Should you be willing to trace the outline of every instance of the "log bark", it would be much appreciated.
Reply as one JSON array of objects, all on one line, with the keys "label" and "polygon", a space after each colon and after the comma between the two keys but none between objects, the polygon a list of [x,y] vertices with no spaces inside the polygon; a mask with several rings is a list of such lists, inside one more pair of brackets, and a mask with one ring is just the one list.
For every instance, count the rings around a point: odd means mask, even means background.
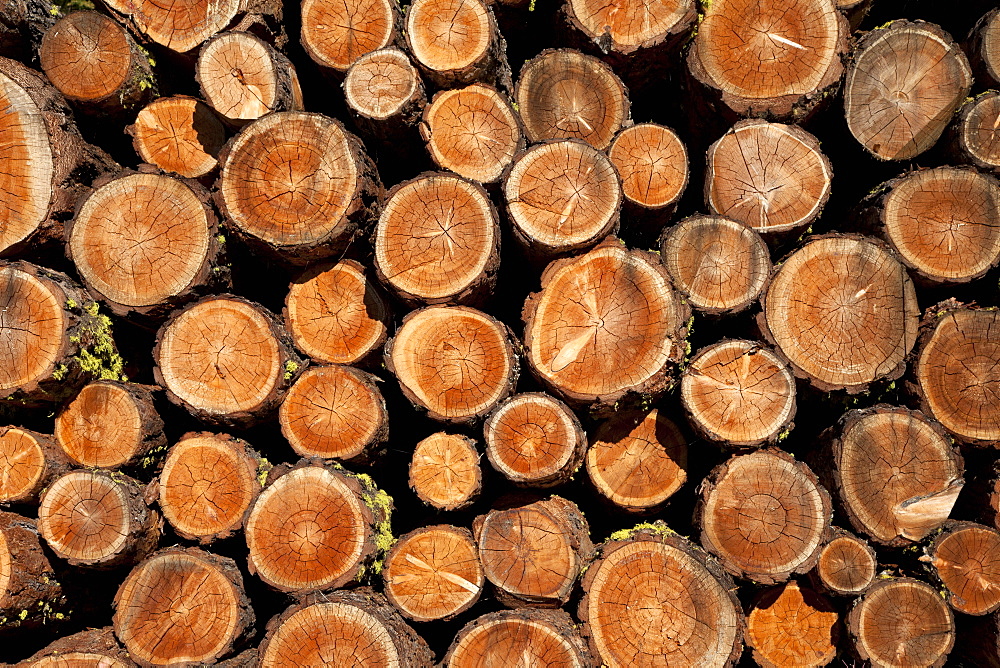
[{"label": "log bark", "polygon": [[372,375],[347,366],[332,365],[313,367],[305,371],[288,391],[279,408],[279,423],[282,433],[299,456],[357,462],[371,461],[388,438],[388,414],[383,396],[376,384],[379,379]]},{"label": "log bark", "polygon": [[454,172],[473,181],[485,184],[497,182],[525,146],[520,118],[505,95],[492,86],[477,83],[464,88],[441,91],[435,95],[431,103],[424,111],[420,129],[431,157],[440,168]]},{"label": "log bark", "polygon": [[107,569],[134,564],[154,550],[161,532],[162,520],[157,512],[148,508],[143,495],[144,486],[136,480],[118,473],[99,470],[75,470],[57,479],[43,492],[38,511],[38,529],[54,553],[71,565]]},{"label": "log bark", "polygon": [[599,60],[570,49],[548,50],[525,63],[518,77],[515,96],[528,141],[534,143],[546,140],[576,138],[587,142],[599,150],[606,149],[620,129],[629,123],[630,108],[627,89],[611,68]]},{"label": "log bark", "polygon": [[341,254],[357,235],[363,232],[378,215],[382,197],[381,186],[374,164],[366,155],[359,140],[344,129],[340,122],[320,114],[288,111],[270,114],[248,125],[227,144],[220,155],[221,172],[216,200],[231,227],[257,250],[272,254],[294,264],[304,264],[312,260]]},{"label": "log bark", "polygon": [[367,588],[310,596],[302,603],[296,604],[268,623],[268,630],[259,650],[261,668],[275,668],[294,665],[345,665],[398,666],[402,668],[430,668],[433,663],[433,654],[425,642],[400,616],[382,595]]},{"label": "log bark", "polygon": [[482,488],[482,472],[480,466],[480,457],[473,440],[463,436],[438,432],[422,440],[416,445],[409,468],[409,486],[424,503],[441,510],[456,510],[468,507],[476,500]]},{"label": "log bark", "polygon": [[628,401],[640,396],[656,397],[672,384],[674,370],[683,355],[683,342],[687,335],[686,324],[690,311],[672,287],[666,271],[655,256],[641,251],[628,251],[615,238],[610,238],[586,255],[552,262],[542,275],[541,291],[529,296],[522,311],[526,356],[534,375],[552,391],[572,404],[589,405],[600,411],[622,400]]},{"label": "log bark", "polygon": [[211,554],[196,548],[169,547],[158,552],[132,570],[115,595],[113,621],[115,633],[128,650],[132,659],[142,666],[212,663],[236,649],[253,629],[254,613],[244,589],[242,575],[232,559]]},{"label": "log bark", "polygon": [[123,117],[137,107],[145,105],[157,92],[150,56],[142,51],[125,29],[109,17],[94,11],[76,11],[63,16],[45,33],[38,50],[41,67],[53,86],[82,113],[99,116]]},{"label": "log bark", "polygon": [[122,647],[114,636],[113,630],[111,626],[98,629],[89,629],[57,639],[22,663],[16,664],[18,668],[68,668],[83,667],[116,668],[132,668],[136,665],[130,658],[127,651]]},{"label": "log bark", "polygon": [[294,351],[289,337],[276,317],[262,307],[242,298],[224,294],[210,296],[174,313],[159,330],[153,356],[155,361],[154,376],[157,382],[166,389],[168,398],[200,419],[219,424],[247,425],[274,410],[304,364]]},{"label": "log bark", "polygon": [[560,666],[585,666],[594,665],[585,641],[581,637],[572,618],[562,611],[530,609],[500,611],[483,615],[466,624],[456,635],[445,657],[444,664],[450,668],[469,668],[488,665],[503,665],[516,661],[529,665]]},{"label": "log bark", "polygon": [[18,504],[37,505],[40,494],[55,478],[67,472],[71,466],[69,460],[58,446],[53,437],[19,427],[8,426],[0,428],[0,504]]},{"label": "log bark", "polygon": [[924,322],[924,331],[915,363],[916,388],[923,410],[937,420],[961,442],[986,445],[1000,443],[1000,398],[995,379],[1000,368],[1000,315],[997,311],[968,308],[952,300],[930,308]]},{"label": "log bark", "polygon": [[872,382],[898,379],[905,369],[905,360],[916,342],[919,320],[919,313],[913,284],[902,265],[878,242],[863,237],[833,235],[811,239],[790,255],[776,271],[762,299],[763,313],[757,320],[767,338],[789,362],[794,373],[822,391],[845,389],[850,393],[864,392]]},{"label": "log bark", "polygon": [[875,581],[878,564],[877,555],[866,541],[838,527],[831,526],[827,543],[823,547],[815,569],[813,578],[822,589],[831,594],[841,596],[857,596],[864,593]]},{"label": "log bark", "polygon": [[338,75],[344,73],[365,54],[388,47],[401,40],[402,30],[402,12],[400,6],[392,0],[351,0],[347,2],[331,3],[320,0],[304,0],[301,4],[301,26],[300,41],[305,51],[317,64]]},{"label": "log bark", "polygon": [[227,137],[224,126],[210,107],[201,101],[191,97],[179,95],[159,98],[145,107],[138,113],[135,123],[125,129],[133,138],[133,146],[143,161],[169,173],[173,173],[186,178],[208,178],[218,169],[218,157]]},{"label": "log bark", "polygon": [[859,30],[860,25],[874,4],[874,0],[835,0],[835,5],[839,11],[843,13],[848,21],[851,32]]},{"label": "log bark", "polygon": [[942,667],[955,642],[954,618],[949,608],[935,590],[927,584],[910,578],[882,580],[855,602],[847,620],[847,626],[854,643],[854,650],[862,660],[869,661],[873,667],[880,668],[892,666],[917,666]]},{"label": "log bark", "polygon": [[213,434],[206,432],[186,433],[169,451],[161,472],[151,485],[150,495],[158,499],[159,508],[178,536],[205,544],[229,537],[242,528],[246,514],[261,491],[261,483],[258,476],[266,470],[264,462],[248,443],[226,434]]},{"label": "log bark", "polygon": [[317,362],[335,364],[363,364],[383,347],[392,318],[389,306],[368,276],[366,268],[355,260],[343,260],[336,264],[320,263],[304,271],[290,286],[283,311],[285,326],[299,350]]},{"label": "log bark", "polygon": [[830,496],[809,468],[788,454],[776,449],[767,449],[744,455],[735,456],[714,469],[700,487],[700,503],[695,516],[701,531],[701,544],[710,552],[717,556],[724,568],[736,576],[767,584],[787,581],[792,574],[808,572],[816,564],[832,514]]},{"label": "log bark", "polygon": [[747,618],[747,643],[753,651],[753,658],[761,668],[777,668],[783,666],[819,667],[828,665],[836,657],[839,634],[839,614],[825,598],[809,589],[801,589],[795,580],[780,586],[767,589],[756,595]]},{"label": "log bark", "polygon": [[5,0],[0,7],[0,56],[28,62],[33,57],[35,45],[39,43],[46,31],[56,22],[59,11],[50,0]]},{"label": "log bark", "polygon": [[405,396],[420,410],[433,419],[449,423],[470,424],[484,417],[514,390],[519,373],[519,364],[513,337],[506,325],[483,312],[466,307],[431,306],[408,314],[394,337],[385,346],[385,359],[387,367],[396,377]]},{"label": "log bark", "polygon": [[617,507],[630,512],[642,513],[656,511],[687,482],[688,456],[687,440],[674,423],[655,407],[651,410],[622,412],[600,423],[594,432],[586,456],[586,468],[589,479],[601,495]]},{"label": "log bark", "polygon": [[13,628],[24,626],[34,626],[43,621],[48,614],[60,609],[64,602],[62,589],[42,548],[35,520],[10,512],[0,511],[0,630],[8,631]]},{"label": "log bark", "polygon": [[948,33],[936,25],[922,21],[897,20],[868,33],[857,43],[846,75],[844,89],[844,111],[849,130],[868,152],[880,160],[905,160],[919,155],[935,144],[954,113],[964,101],[972,86],[972,73],[967,59]]},{"label": "log bark", "polygon": [[742,223],[724,217],[695,215],[687,218],[664,230],[659,242],[661,258],[675,286],[686,296],[689,303],[700,312],[712,315],[735,313],[746,310],[756,302],[767,284],[772,268],[768,247],[757,232]]},{"label": "log bark", "polygon": [[947,601],[955,611],[970,615],[980,616],[995,612],[1000,606],[1000,532],[993,528],[969,522],[948,522],[925,549],[925,555],[920,560],[930,563],[937,577],[947,590]]},{"label": "log bark", "polygon": [[546,260],[591,248],[610,234],[617,234],[623,197],[620,179],[612,161],[604,154],[581,140],[557,140],[533,146],[517,158],[504,178],[503,192],[507,210],[516,237],[529,254]]},{"label": "log bark", "polygon": [[988,91],[964,103],[954,124],[954,134],[952,141],[960,162],[972,164],[984,170],[989,170],[995,173],[1000,172],[1000,92]]},{"label": "log bark", "polygon": [[386,597],[405,617],[420,622],[451,619],[473,606],[479,599],[485,582],[483,570],[472,534],[467,529],[446,525],[422,527],[401,536],[387,556],[383,573]]},{"label": "log bark", "polygon": [[567,405],[547,394],[534,392],[515,395],[496,408],[484,423],[484,439],[487,456],[493,468],[516,485],[543,488],[556,486],[566,482],[576,473],[583,461],[588,439],[577,417]]},{"label": "log bark", "polygon": [[376,559],[380,558],[392,539],[389,527],[391,499],[368,482],[352,476],[318,460],[302,460],[294,466],[282,465],[272,470],[268,483],[251,508],[245,524],[249,570],[269,586],[280,591],[302,593],[337,588],[360,581]]},{"label": "log bark", "polygon": [[713,213],[730,218],[749,226],[762,234],[782,234],[786,236],[803,230],[816,220],[830,196],[833,175],[831,163],[821,150],[818,140],[811,134],[796,126],[751,119],[738,122],[708,149],[706,174],[704,188],[706,204]]},{"label": "log bark", "polygon": [[240,127],[269,113],[279,111],[298,111],[304,109],[301,89],[295,67],[286,57],[265,41],[251,34],[242,32],[226,32],[213,37],[201,47],[195,70],[195,77],[205,101],[233,127]]},{"label": "log bark", "polygon": [[405,52],[395,47],[387,47],[366,54],[357,59],[347,71],[343,84],[343,89],[348,106],[354,114],[357,125],[369,135],[383,141],[403,140],[420,121],[427,101],[424,85],[421,77]]},{"label": "log bark", "polygon": [[134,467],[150,468],[154,460],[165,450],[167,442],[163,429],[164,423],[154,406],[152,393],[148,387],[115,381],[103,380],[86,385],[56,416],[54,433],[60,447],[69,459],[78,466],[115,469]]},{"label": "log bark", "polygon": [[978,20],[969,33],[967,51],[971,58],[977,80],[982,81],[987,88],[1000,84],[1000,9],[991,9]]},{"label": "log bark", "polygon": [[578,616],[594,656],[610,668],[624,668],[641,664],[651,656],[664,657],[667,662],[720,668],[734,665],[742,653],[745,622],[732,579],[715,561],[694,544],[658,523],[611,539],[601,545],[601,557],[590,566],[583,581],[584,596],[579,605]]},{"label": "log bark", "polygon": [[576,505],[560,496],[551,496],[544,500],[506,510],[496,510],[475,519],[473,528],[485,576],[494,585],[497,598],[508,607],[558,607],[567,602],[579,577],[594,557],[594,547],[590,540],[588,523]]},{"label": "log bark", "polygon": [[500,229],[498,216],[486,192],[478,185],[448,173],[425,173],[396,186],[389,192],[374,234],[374,265],[380,281],[401,298],[412,304],[438,304],[479,303],[493,291],[499,266]]},{"label": "log bark", "polygon": [[822,0],[771,1],[757,4],[746,0],[722,0],[707,7],[688,55],[687,64],[692,76],[736,115],[762,116],[780,120],[799,121],[813,114],[821,102],[833,96],[839,86],[843,71],[842,59],[846,56],[850,34],[848,22],[832,3]]}]

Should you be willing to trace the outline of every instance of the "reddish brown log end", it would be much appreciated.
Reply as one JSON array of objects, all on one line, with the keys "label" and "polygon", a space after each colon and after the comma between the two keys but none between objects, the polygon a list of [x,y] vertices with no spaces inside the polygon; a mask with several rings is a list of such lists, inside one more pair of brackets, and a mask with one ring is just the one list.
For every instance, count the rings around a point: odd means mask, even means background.
[{"label": "reddish brown log end", "polygon": [[627,200],[640,207],[651,209],[662,209],[677,203],[689,183],[689,165],[687,149],[676,133],[669,128],[653,123],[642,123],[624,129],[617,135],[608,149],[608,155],[621,177],[623,193]]},{"label": "reddish brown log end", "polygon": [[188,52],[230,24],[243,7],[239,0],[221,0],[217,2],[205,0],[187,0],[183,3],[168,5],[159,4],[154,0],[109,0],[106,5],[120,16],[127,17],[138,30],[152,41],[178,53]]},{"label": "reddish brown log end", "polygon": [[697,18],[696,3],[692,0],[671,0],[655,3],[649,3],[638,0],[627,0],[609,4],[594,0],[566,0],[564,9],[572,25],[583,32],[590,39],[604,50],[626,55],[631,55],[642,49],[673,41],[689,31]]},{"label": "reddish brown log end", "polygon": [[406,39],[415,61],[434,79],[441,83],[469,83],[483,74],[489,65],[492,52],[500,47],[500,37],[495,20],[489,7],[480,0],[415,0],[406,11]]},{"label": "reddish brown log end", "polygon": [[863,540],[841,529],[831,527],[833,536],[822,549],[815,571],[823,587],[832,594],[856,596],[864,592],[874,583],[878,564],[875,551]]},{"label": "reddish brown log end", "polygon": [[810,668],[828,665],[837,655],[838,625],[839,615],[825,598],[808,589],[800,589],[795,580],[784,585],[766,590],[755,599],[747,618],[747,644],[752,648],[754,661],[763,668],[776,668],[787,666]]},{"label": "reddish brown log end", "polygon": [[347,71],[353,63],[365,54],[389,46],[397,37],[396,23],[399,19],[400,7],[391,0],[352,0],[348,2],[332,3],[321,0],[304,0],[301,5],[301,43],[308,55],[320,65],[341,72]]},{"label": "reddish brown log end", "polygon": [[956,522],[945,525],[945,531],[935,537],[922,559],[930,562],[938,577],[948,590],[948,602],[956,611],[970,615],[985,615],[1000,609],[1000,532],[993,528],[967,522]]},{"label": "reddish brown log end", "polygon": [[19,503],[37,503],[39,494],[56,477],[68,471],[70,467],[70,463],[53,438],[33,431],[17,427],[0,427],[0,504]]},{"label": "reddish brown log end", "polygon": [[225,128],[210,107],[199,100],[185,96],[162,97],[143,108],[128,131],[133,136],[133,145],[142,160],[167,172],[171,172],[187,178],[197,178],[209,174],[217,168],[219,153],[226,139]]},{"label": "reddish brown log end", "polygon": [[[981,168],[1000,172],[1000,93],[992,91],[978,96],[964,105],[959,117],[958,126],[958,146],[963,155],[973,164]],[[1000,26],[1000,21],[995,21],[996,26]]]},{"label": "reddish brown log end", "polygon": [[564,612],[532,609],[502,611],[484,615],[468,623],[457,633],[443,663],[450,668],[473,668],[479,666],[505,665],[558,666],[577,668],[593,665],[591,656],[571,617]]},{"label": "reddish brown log end", "polygon": [[472,440],[459,435],[440,433],[435,433],[419,442],[415,447],[409,470],[409,486],[424,503],[443,510],[454,510],[466,507],[472,503],[479,494],[482,484],[482,474],[480,466],[480,456]]}]

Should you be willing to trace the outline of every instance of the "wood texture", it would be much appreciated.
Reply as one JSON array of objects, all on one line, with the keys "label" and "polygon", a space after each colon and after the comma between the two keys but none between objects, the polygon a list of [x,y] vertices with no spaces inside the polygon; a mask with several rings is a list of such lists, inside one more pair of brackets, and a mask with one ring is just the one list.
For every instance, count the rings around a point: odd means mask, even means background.
[{"label": "wood texture", "polygon": [[831,526],[828,540],[822,549],[814,573],[821,587],[830,594],[845,596],[855,596],[864,592],[875,582],[878,565],[877,555],[866,541],[838,527]]},{"label": "wood texture", "polygon": [[133,146],[142,160],[163,170],[187,178],[209,177],[218,167],[218,157],[226,138],[225,128],[213,110],[203,102],[188,96],[159,97],[139,112],[133,125],[125,129],[133,138]]},{"label": "wood texture", "polygon": [[438,432],[427,437],[416,444],[409,468],[409,486],[424,503],[442,510],[455,510],[467,507],[475,501],[482,488],[482,473],[480,465],[480,456],[473,440],[460,435]]},{"label": "wood texture", "polygon": [[925,549],[926,555],[921,559],[929,562],[938,578],[946,588],[948,602],[956,611],[970,615],[985,615],[1000,609],[1000,564],[997,557],[1000,552],[1000,532],[993,528],[969,522],[950,522],[945,524],[944,531],[936,535],[930,545]]},{"label": "wood texture", "polygon": [[35,520],[10,512],[0,511],[0,629],[6,631],[21,626],[37,626],[47,612],[56,612],[63,603],[62,588],[55,578],[55,574],[41,546]]},{"label": "wood texture", "polygon": [[19,427],[7,426],[0,428],[0,504],[37,504],[41,492],[57,477],[67,472],[71,464],[52,436]]},{"label": "wood texture", "polygon": [[748,614],[746,639],[753,652],[753,657],[759,666],[770,668],[789,666],[815,667],[828,665],[837,655],[838,626],[839,616],[831,604],[820,595],[808,589],[801,589],[795,580],[782,585],[764,590],[755,599]]},{"label": "wood texture", "polygon": [[965,102],[959,113],[955,129],[957,148],[963,162],[967,162],[985,170],[990,170],[996,173],[1000,168],[1000,93],[989,91]]},{"label": "wood texture", "polygon": [[514,660],[530,665],[586,666],[592,664],[591,656],[571,617],[562,611],[523,609],[490,613],[472,620],[458,632],[443,662],[450,668],[464,668],[485,665],[501,665]]},{"label": "wood texture", "polygon": [[307,54],[318,64],[335,72],[346,72],[354,62],[367,53],[389,46],[398,40],[402,31],[401,8],[391,0],[355,0],[339,3],[330,3],[319,0],[304,0],[301,4],[301,24],[300,41]]}]

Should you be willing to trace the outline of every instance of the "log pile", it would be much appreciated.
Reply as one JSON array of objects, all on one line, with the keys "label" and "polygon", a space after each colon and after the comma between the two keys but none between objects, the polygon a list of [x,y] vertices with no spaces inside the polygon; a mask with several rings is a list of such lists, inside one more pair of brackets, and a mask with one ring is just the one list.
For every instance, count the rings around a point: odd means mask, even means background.
[{"label": "log pile", "polygon": [[344,0],[156,3],[152,0],[8,0],[0,20],[0,666],[441,666],[1000,666],[1000,11],[984,2],[853,0]]}]

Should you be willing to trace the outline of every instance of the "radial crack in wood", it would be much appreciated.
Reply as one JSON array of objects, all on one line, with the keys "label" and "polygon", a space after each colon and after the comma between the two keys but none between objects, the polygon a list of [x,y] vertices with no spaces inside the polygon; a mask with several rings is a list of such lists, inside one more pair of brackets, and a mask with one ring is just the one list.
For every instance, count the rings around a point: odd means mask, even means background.
[{"label": "radial crack in wood", "polygon": [[920,560],[928,561],[948,592],[947,601],[956,611],[970,615],[985,615],[1000,609],[1000,533],[996,529],[969,522],[949,522],[926,549],[926,556]]},{"label": "radial crack in wood", "polygon": [[864,540],[837,527],[830,527],[830,539],[823,547],[814,572],[822,588],[832,594],[844,596],[856,596],[863,593],[875,582],[878,563],[876,553]]},{"label": "radial crack in wood", "polygon": [[0,428],[0,504],[26,504],[37,505],[40,494],[55,478],[67,472],[71,465],[70,461],[58,446],[53,437],[19,427],[8,426]]},{"label": "radial crack in wood", "polygon": [[409,486],[424,503],[441,510],[455,510],[467,507],[475,501],[482,488],[482,474],[480,466],[480,457],[473,440],[463,436],[440,432],[431,435],[420,441],[415,447],[409,469]]},{"label": "radial crack in wood", "polygon": [[225,128],[211,108],[200,100],[186,96],[161,97],[145,107],[138,113],[135,123],[125,130],[133,137],[133,145],[142,160],[167,172],[171,172],[187,178],[196,178],[208,176],[218,167],[218,157],[226,138]]},{"label": "radial crack in wood", "polygon": [[765,590],[756,597],[747,618],[747,643],[753,650],[753,658],[762,668],[778,668],[785,666],[809,668],[828,665],[836,657],[839,634],[839,615],[830,603],[823,597],[808,589],[800,589],[795,580],[780,586]]}]

